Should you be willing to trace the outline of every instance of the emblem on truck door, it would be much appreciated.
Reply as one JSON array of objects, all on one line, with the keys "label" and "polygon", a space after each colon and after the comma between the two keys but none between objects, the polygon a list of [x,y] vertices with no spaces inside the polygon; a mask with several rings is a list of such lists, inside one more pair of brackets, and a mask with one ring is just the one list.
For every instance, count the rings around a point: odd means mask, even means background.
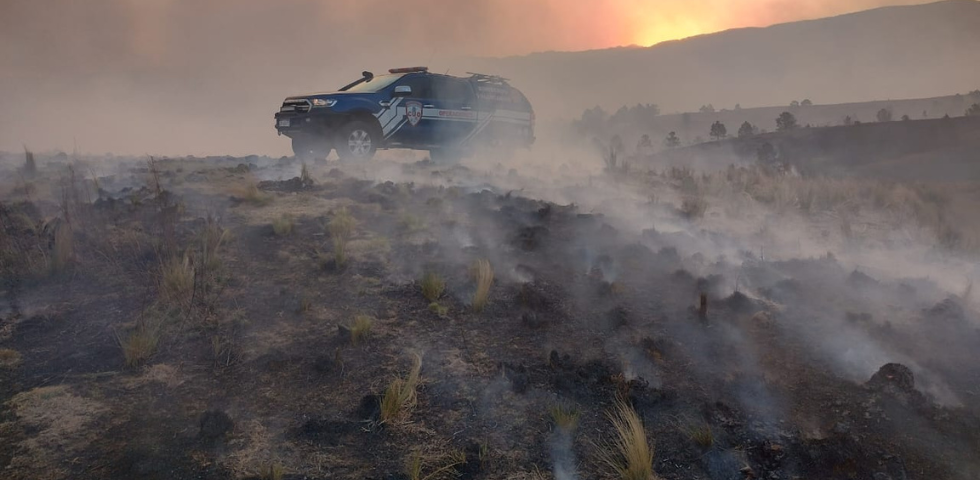
[{"label": "emblem on truck door", "polygon": [[420,102],[414,101],[410,101],[405,103],[406,109],[406,115],[408,122],[411,126],[415,126],[419,123],[423,116],[423,106]]}]

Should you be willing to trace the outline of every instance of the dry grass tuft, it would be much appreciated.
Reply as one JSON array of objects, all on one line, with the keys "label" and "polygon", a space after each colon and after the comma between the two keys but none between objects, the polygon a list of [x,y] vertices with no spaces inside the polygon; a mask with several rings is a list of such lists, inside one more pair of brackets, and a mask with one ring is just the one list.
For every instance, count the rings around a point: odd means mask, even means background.
[{"label": "dry grass tuft", "polygon": [[370,337],[374,321],[374,319],[367,315],[356,315],[352,324],[349,328],[350,332],[350,340],[353,345],[357,345]]},{"label": "dry grass tuft", "polygon": [[23,169],[24,176],[28,178],[34,178],[37,173],[37,165],[35,160],[34,153],[25,146],[24,148],[25,152],[25,161]]},{"label": "dry grass tuft", "polygon": [[565,404],[557,404],[549,408],[549,412],[553,423],[558,428],[565,431],[571,432],[577,427],[580,415],[580,412],[572,406]]},{"label": "dry grass tuft", "polygon": [[265,206],[271,204],[273,200],[273,196],[262,191],[258,188],[258,184],[251,180],[245,187],[240,190],[239,195],[243,201],[255,206]]},{"label": "dry grass tuft", "polygon": [[143,318],[139,320],[135,328],[124,337],[117,336],[117,341],[121,348],[124,356],[126,366],[133,368],[143,365],[156,351],[159,341],[161,332],[159,324],[155,321]]},{"label": "dry grass tuft", "polygon": [[295,222],[291,214],[285,213],[273,220],[272,225],[274,233],[278,236],[287,236],[292,234],[295,226]]},{"label": "dry grass tuft", "polygon": [[230,232],[226,229],[221,227],[218,220],[210,214],[206,219],[205,225],[201,233],[202,251],[201,263],[206,272],[213,273],[221,267],[221,261],[219,255],[220,248],[230,235]]},{"label": "dry grass tuft", "polygon": [[277,462],[269,465],[263,468],[261,474],[261,478],[264,480],[282,480],[285,475],[285,469],[282,464]]},{"label": "dry grass tuft", "polygon": [[390,424],[406,415],[417,403],[417,388],[420,382],[421,358],[416,354],[413,367],[407,377],[394,379],[385,390],[380,403],[380,423],[385,424]]},{"label": "dry grass tuft", "polygon": [[476,290],[473,297],[472,304],[473,310],[478,313],[483,311],[487,304],[491,287],[494,279],[494,272],[488,260],[478,260],[473,267],[473,274],[477,284]]},{"label": "dry grass tuft", "polygon": [[618,399],[612,411],[607,412],[607,416],[612,424],[614,430],[615,440],[600,450],[599,455],[601,460],[615,471],[619,479],[626,480],[655,480],[653,465],[654,450],[648,442],[642,421],[630,404]]},{"label": "dry grass tuft", "polygon": [[714,439],[713,432],[710,426],[702,423],[703,424],[693,425],[682,429],[683,431],[695,444],[704,449],[710,448],[714,443]]},{"label": "dry grass tuft", "polygon": [[304,162],[301,167],[300,179],[303,186],[311,186],[315,183],[310,172],[306,163]]},{"label": "dry grass tuft", "polygon": [[22,359],[21,355],[14,350],[10,349],[0,349],[0,369],[12,369],[17,367],[21,363]]},{"label": "dry grass tuft", "polygon": [[445,282],[437,273],[431,272],[425,272],[421,281],[421,288],[424,298],[430,302],[435,302],[443,295],[446,286]]},{"label": "dry grass tuft", "polygon": [[333,242],[334,262],[338,268],[344,266],[348,262],[347,246],[357,222],[349,212],[345,206],[336,212],[334,216],[330,221],[327,228],[331,236]]},{"label": "dry grass tuft", "polygon": [[409,457],[406,463],[404,474],[411,480],[433,480],[447,478],[454,478],[457,476],[455,470],[457,466],[466,463],[466,454],[458,450],[453,450],[432,460],[434,464],[429,472],[424,472],[426,469],[426,462],[424,461],[421,449],[416,449]]},{"label": "dry grass tuft", "polygon": [[52,272],[60,272],[65,270],[73,263],[75,255],[74,250],[74,237],[72,227],[65,220],[57,224],[54,231],[54,241],[52,254],[50,258],[50,268]]},{"label": "dry grass tuft", "polygon": [[182,259],[174,258],[169,261],[162,266],[161,276],[160,293],[163,298],[172,303],[180,305],[185,305],[189,304],[193,293],[195,282],[195,271],[188,255],[184,255]]},{"label": "dry grass tuft", "polygon": [[441,317],[445,317],[448,313],[450,309],[446,306],[442,305],[437,302],[431,302],[428,307],[429,311],[436,314]]}]

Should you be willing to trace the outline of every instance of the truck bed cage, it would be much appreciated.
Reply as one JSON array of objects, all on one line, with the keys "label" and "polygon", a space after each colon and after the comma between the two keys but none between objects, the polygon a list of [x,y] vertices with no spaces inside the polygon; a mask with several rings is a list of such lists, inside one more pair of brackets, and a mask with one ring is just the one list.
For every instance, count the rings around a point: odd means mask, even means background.
[{"label": "truck bed cage", "polygon": [[483,83],[499,84],[504,85],[508,84],[509,79],[501,77],[502,76],[484,74],[471,72],[466,72],[466,74],[470,75],[472,80]]}]

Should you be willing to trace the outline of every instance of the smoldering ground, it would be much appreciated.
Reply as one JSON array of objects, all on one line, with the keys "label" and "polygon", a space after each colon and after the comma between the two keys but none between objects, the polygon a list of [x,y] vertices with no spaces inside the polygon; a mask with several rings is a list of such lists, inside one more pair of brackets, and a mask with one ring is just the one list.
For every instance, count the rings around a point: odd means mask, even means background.
[{"label": "smoldering ground", "polygon": [[[605,414],[617,397],[630,400],[656,444],[655,470],[663,478],[729,478],[745,466],[755,473],[833,478],[844,464],[859,476],[928,473],[936,478],[969,478],[977,467],[971,451],[978,416],[970,354],[977,346],[975,303],[963,292],[968,252],[940,251],[913,240],[886,250],[874,233],[816,235],[827,221],[754,200],[728,204],[724,189],[703,194],[709,206],[700,218],[681,212],[688,173],[609,173],[594,152],[577,150],[505,161],[482,158],[447,167],[413,159],[378,159],[373,165],[310,164],[311,184],[299,179],[304,167],[289,158],[156,159],[39,158],[36,175],[24,175],[22,154],[4,154],[4,248],[26,248],[3,260],[18,283],[6,283],[3,346],[24,357],[15,370],[5,370],[14,397],[54,375],[73,397],[99,402],[98,408],[77,412],[76,424],[141,430],[141,443],[171,437],[163,450],[127,449],[110,438],[70,431],[61,450],[30,440],[53,427],[30,416],[25,397],[4,406],[12,413],[7,451],[16,476],[31,478],[63,471],[83,479],[89,474],[57,453],[65,450],[99,468],[101,479],[134,474],[167,479],[158,463],[222,478],[247,478],[275,465],[315,478],[360,477],[401,472],[415,445],[426,445],[420,468],[428,473],[463,458],[451,468],[465,475],[496,477],[542,471],[591,477],[607,471],[595,451],[612,436]],[[230,233],[219,251],[221,274],[213,279],[196,270],[192,298],[164,317],[160,345],[138,368],[126,368],[118,342],[150,316],[148,305],[169,302],[161,270],[186,256],[203,270],[201,233],[211,213]],[[404,378],[413,352],[425,353],[416,407],[401,412],[400,421],[377,425],[374,403],[394,378]],[[235,425],[216,446],[195,444],[197,416],[210,407],[227,411]],[[67,274],[48,270],[58,243],[48,220],[70,212],[74,245]],[[155,181],[181,201],[173,252],[163,246],[162,203]],[[560,402],[581,411],[579,434],[556,437],[546,412]],[[487,259],[494,272],[489,303],[480,313],[471,306],[480,284],[471,267]],[[909,366],[914,383],[865,383],[888,362]],[[330,225],[344,214],[355,218],[343,265],[334,258],[338,240]],[[861,259],[887,256],[903,252],[914,269],[866,267]],[[419,283],[426,272],[436,272],[446,283],[433,302],[422,298]],[[357,313],[374,317],[366,340],[353,343],[349,333]],[[70,203],[69,163],[78,175],[89,200]],[[688,424],[704,425],[711,436],[694,439]],[[174,381],[155,381],[163,366],[174,367]],[[291,233],[276,233],[288,216]],[[110,372],[101,387],[90,381]],[[75,358],[71,368],[57,358]],[[54,335],[66,327],[74,336]]]}]

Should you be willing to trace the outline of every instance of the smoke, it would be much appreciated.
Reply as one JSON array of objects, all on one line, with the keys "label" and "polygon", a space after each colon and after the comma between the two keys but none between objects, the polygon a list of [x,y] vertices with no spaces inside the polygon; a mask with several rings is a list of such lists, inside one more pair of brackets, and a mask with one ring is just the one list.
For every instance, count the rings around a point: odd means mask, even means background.
[{"label": "smoke", "polygon": [[550,451],[553,464],[553,474],[556,480],[576,480],[579,478],[576,470],[576,460],[573,448],[573,440],[572,435],[569,431],[559,428],[553,432],[550,443]]}]

